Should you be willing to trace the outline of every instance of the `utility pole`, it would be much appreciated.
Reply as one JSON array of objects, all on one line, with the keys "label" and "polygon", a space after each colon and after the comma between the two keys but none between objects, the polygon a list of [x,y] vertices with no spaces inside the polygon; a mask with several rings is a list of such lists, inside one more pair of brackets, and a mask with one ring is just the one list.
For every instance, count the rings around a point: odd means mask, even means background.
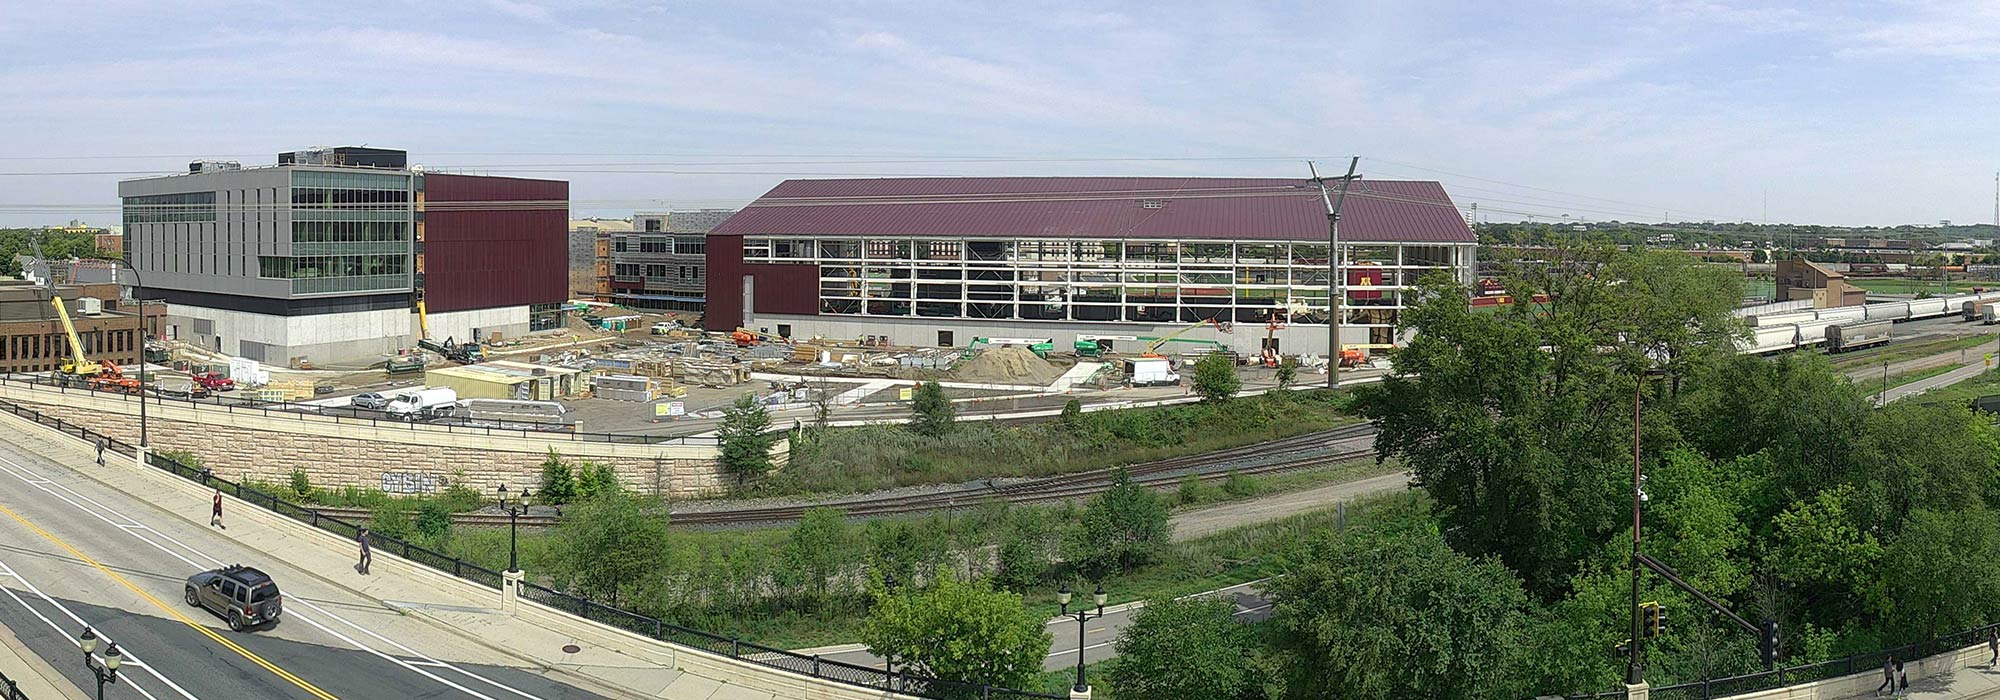
[{"label": "utility pole", "polygon": [[1329,333],[1328,376],[1327,389],[1339,389],[1339,367],[1341,347],[1339,338],[1342,310],[1340,283],[1338,240],[1338,227],[1339,217],[1349,185],[1356,178],[1359,156],[1351,157],[1349,171],[1342,177],[1339,195],[1337,199],[1329,194],[1325,181],[1317,175],[1316,165],[1309,160],[1308,165],[1314,181],[1319,187],[1327,212],[1329,229],[1329,258],[1328,262],[1329,280]]}]

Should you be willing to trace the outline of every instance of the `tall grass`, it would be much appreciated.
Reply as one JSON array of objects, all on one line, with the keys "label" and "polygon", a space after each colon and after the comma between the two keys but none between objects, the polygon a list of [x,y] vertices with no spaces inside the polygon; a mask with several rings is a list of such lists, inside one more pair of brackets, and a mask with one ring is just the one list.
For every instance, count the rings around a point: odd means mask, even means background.
[{"label": "tall grass", "polygon": [[1080,414],[1073,419],[1004,427],[975,422],[959,424],[951,433],[932,439],[900,426],[882,425],[827,429],[796,443],[790,464],[754,489],[765,495],[848,493],[924,484],[957,483],[992,477],[1046,476],[1195,454],[1323,430],[1355,420],[1344,412],[1348,397],[1344,392],[1277,392],[1223,402],[1115,410]]}]

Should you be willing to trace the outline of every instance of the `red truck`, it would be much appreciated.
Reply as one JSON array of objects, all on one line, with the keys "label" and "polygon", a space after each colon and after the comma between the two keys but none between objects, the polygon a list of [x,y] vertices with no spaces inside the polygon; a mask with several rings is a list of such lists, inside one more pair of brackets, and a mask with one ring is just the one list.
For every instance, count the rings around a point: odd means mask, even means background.
[{"label": "red truck", "polygon": [[233,391],[237,388],[234,381],[218,372],[212,371],[194,374],[190,380],[213,392]]}]

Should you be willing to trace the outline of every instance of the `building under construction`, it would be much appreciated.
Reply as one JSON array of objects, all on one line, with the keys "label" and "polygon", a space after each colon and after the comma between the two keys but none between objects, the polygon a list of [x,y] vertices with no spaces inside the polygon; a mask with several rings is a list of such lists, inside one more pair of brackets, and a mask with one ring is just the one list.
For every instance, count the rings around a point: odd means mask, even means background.
[{"label": "building under construction", "polygon": [[[1328,353],[1329,260],[1327,204],[1319,184],[1302,178],[901,178],[786,181],[729,219],[707,236],[708,269],[705,325],[713,331],[744,327],[789,337],[880,338],[905,346],[964,346],[989,337],[1041,338],[1063,348],[1083,339],[1135,341],[1173,336],[1211,341],[1240,353]],[[1358,180],[1347,191],[1339,228],[1343,347],[1382,347],[1398,344],[1395,326],[1410,287],[1426,274],[1443,273],[1472,284],[1477,239],[1439,182]]]}]

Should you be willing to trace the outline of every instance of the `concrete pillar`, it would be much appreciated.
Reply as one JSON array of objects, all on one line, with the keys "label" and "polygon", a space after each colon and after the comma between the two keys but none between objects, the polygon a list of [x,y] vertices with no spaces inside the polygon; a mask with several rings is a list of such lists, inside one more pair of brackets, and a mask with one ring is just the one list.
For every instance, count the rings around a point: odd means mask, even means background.
[{"label": "concrete pillar", "polygon": [[520,571],[507,571],[502,573],[503,578],[502,595],[502,611],[510,615],[516,613],[518,608],[518,597],[521,583],[525,574]]},{"label": "concrete pillar", "polygon": [[1643,682],[1638,684],[1626,684],[1626,700],[1648,700],[1649,696],[1649,684]]},{"label": "concrete pillar", "polygon": [[1080,691],[1076,690],[1073,686],[1069,693],[1069,700],[1091,700],[1093,694],[1091,688],[1087,687]]},{"label": "concrete pillar", "polygon": [[144,446],[138,446],[134,445],[135,457],[135,463],[139,468],[144,469],[149,466],[146,459],[147,455],[150,451],[150,447]]}]

